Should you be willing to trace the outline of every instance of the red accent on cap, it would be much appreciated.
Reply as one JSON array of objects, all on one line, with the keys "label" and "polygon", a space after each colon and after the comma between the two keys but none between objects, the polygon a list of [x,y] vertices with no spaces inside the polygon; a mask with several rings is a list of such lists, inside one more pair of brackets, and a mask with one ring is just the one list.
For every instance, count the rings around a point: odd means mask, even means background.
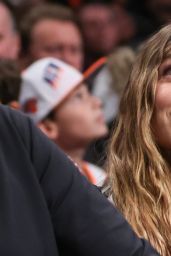
[{"label": "red accent on cap", "polygon": [[32,98],[28,100],[27,100],[24,105],[23,108],[24,112],[27,113],[36,113],[37,111],[37,99],[36,98]]}]

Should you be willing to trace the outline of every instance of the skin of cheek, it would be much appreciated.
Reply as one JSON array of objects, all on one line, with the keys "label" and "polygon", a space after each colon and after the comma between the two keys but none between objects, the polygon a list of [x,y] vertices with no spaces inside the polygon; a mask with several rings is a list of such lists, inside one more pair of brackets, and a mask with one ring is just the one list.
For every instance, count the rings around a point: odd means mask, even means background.
[{"label": "skin of cheek", "polygon": [[107,131],[105,124],[99,124],[96,120],[97,112],[93,111],[86,106],[82,105],[84,106],[77,108],[79,110],[73,112],[70,106],[62,109],[58,111],[58,116],[57,120],[58,124],[59,137],[58,138],[61,142],[65,140],[66,137],[71,139],[69,139],[69,141],[73,140],[78,141],[76,140],[83,141],[89,143],[93,140],[102,136],[106,135]]},{"label": "skin of cheek", "polygon": [[158,83],[156,93],[155,104],[155,108],[152,121],[152,125],[153,129],[156,139],[160,146],[162,146],[165,148],[170,148],[171,144],[171,88],[170,83],[167,83],[162,81]]},{"label": "skin of cheek", "polygon": [[162,81],[159,83],[158,83],[156,91],[155,105],[157,109],[164,109],[171,108],[171,83],[162,83]]}]

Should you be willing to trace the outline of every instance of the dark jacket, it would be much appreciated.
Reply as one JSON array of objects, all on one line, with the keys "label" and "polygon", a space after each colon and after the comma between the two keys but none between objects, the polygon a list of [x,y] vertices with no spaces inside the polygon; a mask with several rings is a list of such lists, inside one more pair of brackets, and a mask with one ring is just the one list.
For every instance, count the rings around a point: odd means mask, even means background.
[{"label": "dark jacket", "polygon": [[0,111],[0,256],[56,256],[61,255],[102,256],[130,256],[132,255],[153,256],[157,255],[145,241],[138,239],[122,216],[113,207],[97,189],[86,180],[80,173],[75,166],[56,145],[49,141],[32,123],[29,119],[20,114],[5,107],[0,106]]}]

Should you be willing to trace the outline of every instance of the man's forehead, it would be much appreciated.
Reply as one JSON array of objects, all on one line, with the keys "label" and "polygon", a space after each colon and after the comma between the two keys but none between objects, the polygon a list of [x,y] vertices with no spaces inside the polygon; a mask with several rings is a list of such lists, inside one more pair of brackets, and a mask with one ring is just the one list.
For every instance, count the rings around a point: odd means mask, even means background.
[{"label": "man's forehead", "polygon": [[56,19],[52,17],[53,18],[47,17],[48,18],[44,17],[42,19],[38,20],[37,21],[34,25],[33,27],[36,28],[34,27],[38,27],[42,25],[45,26],[45,25],[49,25],[49,23],[50,23],[55,26],[60,27],[66,26],[71,27],[73,27],[77,29],[77,27],[75,23],[73,21],[69,20],[62,20]]},{"label": "man's forehead", "polygon": [[[68,42],[72,45],[76,42],[82,45],[82,38],[77,27],[76,27],[74,23],[64,22],[61,23],[55,20],[43,20],[36,24],[32,30],[31,34],[32,40],[42,39],[39,37],[46,37],[46,42],[42,42],[42,44],[44,44],[48,41],[51,46],[55,42],[59,43],[60,42]],[[65,30],[65,34],[64,32]]]},{"label": "man's forehead", "polygon": [[46,20],[45,18],[36,22],[32,28],[32,35],[34,35],[38,33],[36,32],[46,33],[48,31],[53,31],[54,35],[56,34],[54,33],[60,33],[65,35],[64,31],[67,29],[68,30],[70,30],[70,32],[74,32],[74,33],[77,37],[78,33],[80,38],[81,38],[81,36],[78,28],[75,23],[74,23],[71,21],[62,21],[54,19],[47,18]]},{"label": "man's forehead", "polygon": [[13,26],[12,25],[13,21],[12,23],[12,18],[8,9],[1,3],[0,4],[0,31],[3,31],[7,29],[7,28],[12,29]]}]

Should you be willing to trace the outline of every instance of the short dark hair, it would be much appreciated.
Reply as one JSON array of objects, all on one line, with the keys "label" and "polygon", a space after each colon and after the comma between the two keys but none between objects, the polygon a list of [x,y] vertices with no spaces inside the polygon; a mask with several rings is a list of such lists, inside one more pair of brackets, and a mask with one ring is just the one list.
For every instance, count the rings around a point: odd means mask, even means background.
[{"label": "short dark hair", "polygon": [[20,26],[21,39],[22,49],[22,53],[27,53],[29,49],[29,47],[31,40],[31,33],[33,29],[35,24],[42,20],[46,19],[50,19],[62,21],[70,21],[74,23],[75,23],[79,28],[78,23],[73,11],[69,8],[59,4],[43,4],[39,6],[38,6],[33,9],[30,10],[28,14],[26,14],[24,18],[22,20]]},{"label": "short dark hair", "polygon": [[21,84],[21,77],[19,68],[16,62],[12,60],[4,59],[0,59],[0,102],[3,104],[7,105],[12,101],[18,101]]}]

